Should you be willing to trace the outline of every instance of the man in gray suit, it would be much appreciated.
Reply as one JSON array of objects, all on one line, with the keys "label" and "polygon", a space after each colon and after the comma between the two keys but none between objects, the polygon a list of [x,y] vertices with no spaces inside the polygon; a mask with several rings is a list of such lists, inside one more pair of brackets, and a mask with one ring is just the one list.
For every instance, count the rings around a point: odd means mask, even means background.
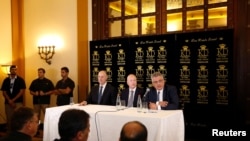
[{"label": "man in gray suit", "polygon": [[128,107],[136,107],[137,105],[137,103],[138,97],[142,97],[143,93],[143,90],[141,88],[137,87],[137,79],[135,75],[133,74],[129,74],[127,77],[127,82],[128,88],[124,89],[121,93],[121,100],[125,100],[127,108]]}]

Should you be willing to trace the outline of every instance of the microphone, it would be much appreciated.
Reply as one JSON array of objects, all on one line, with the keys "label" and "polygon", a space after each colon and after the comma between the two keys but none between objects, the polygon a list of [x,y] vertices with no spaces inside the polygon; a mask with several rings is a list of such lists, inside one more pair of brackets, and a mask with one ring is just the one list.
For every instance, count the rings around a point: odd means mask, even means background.
[{"label": "microphone", "polygon": [[145,93],[144,94],[143,98],[147,98],[146,97],[150,90],[151,89],[147,88]]}]

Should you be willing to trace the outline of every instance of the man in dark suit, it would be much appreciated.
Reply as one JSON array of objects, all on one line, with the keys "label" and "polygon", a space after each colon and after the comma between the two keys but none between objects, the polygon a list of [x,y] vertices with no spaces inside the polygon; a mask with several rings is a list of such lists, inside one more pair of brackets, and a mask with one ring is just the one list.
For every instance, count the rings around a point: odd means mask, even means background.
[{"label": "man in dark suit", "polygon": [[146,98],[147,98],[147,102],[149,102],[149,107],[150,109],[159,110],[173,110],[178,109],[179,102],[179,98],[177,94],[177,90],[175,86],[165,84],[164,76],[159,72],[155,72],[155,73],[151,75],[151,78],[153,87],[149,92]]},{"label": "man in dark suit", "polygon": [[143,91],[142,89],[137,87],[137,79],[135,75],[133,74],[129,74],[127,77],[127,82],[128,88],[124,89],[121,93],[121,100],[125,100],[126,106],[129,107],[135,107],[137,106],[137,102],[138,96],[141,96],[142,98]]},{"label": "man in dark suit", "polygon": [[98,74],[98,79],[99,85],[95,86],[92,88],[90,93],[86,101],[81,102],[80,105],[94,104],[107,105],[115,105],[116,101],[117,94],[117,90],[110,84],[107,83],[108,76],[106,71],[105,70],[101,70]]}]

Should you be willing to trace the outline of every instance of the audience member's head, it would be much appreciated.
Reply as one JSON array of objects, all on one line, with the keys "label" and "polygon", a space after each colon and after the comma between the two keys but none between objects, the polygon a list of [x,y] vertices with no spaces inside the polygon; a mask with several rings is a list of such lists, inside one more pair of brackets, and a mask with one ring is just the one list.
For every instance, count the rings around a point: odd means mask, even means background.
[{"label": "audience member's head", "polygon": [[60,117],[58,125],[58,131],[61,138],[59,139],[55,139],[55,141],[87,141],[89,132],[90,131],[89,116],[90,118],[89,114],[82,110],[76,109],[70,109],[63,112]]},{"label": "audience member's head", "polygon": [[39,124],[39,120],[37,114],[38,113],[35,113],[33,109],[26,107],[21,107],[14,111],[14,112],[11,119],[11,131],[13,132],[17,131],[28,135],[32,137],[37,133],[38,128]]},{"label": "audience member's head", "polygon": [[120,137],[119,141],[147,141],[147,127],[146,129],[145,125],[138,121],[130,121],[132,122],[127,122],[122,128],[120,135]]}]

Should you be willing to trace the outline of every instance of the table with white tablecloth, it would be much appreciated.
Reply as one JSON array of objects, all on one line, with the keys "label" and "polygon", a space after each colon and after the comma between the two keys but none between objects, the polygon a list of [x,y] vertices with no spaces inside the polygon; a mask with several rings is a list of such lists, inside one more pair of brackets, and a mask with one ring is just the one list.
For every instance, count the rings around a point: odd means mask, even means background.
[{"label": "table with white tablecloth", "polygon": [[76,104],[74,105],[70,105],[62,106],[47,108],[44,121],[44,136],[43,141],[52,141],[56,138],[60,138],[58,132],[58,124],[59,118],[62,112],[68,109],[73,108],[84,110],[90,115],[90,132],[89,136],[88,141],[118,141],[120,134],[121,129],[123,125],[127,122],[136,120],[141,122],[147,127],[148,131],[148,141],[184,141],[184,125],[183,110],[159,110],[156,112],[139,113],[136,108],[127,108],[123,110],[116,110],[115,106],[94,105],[80,106]]}]

